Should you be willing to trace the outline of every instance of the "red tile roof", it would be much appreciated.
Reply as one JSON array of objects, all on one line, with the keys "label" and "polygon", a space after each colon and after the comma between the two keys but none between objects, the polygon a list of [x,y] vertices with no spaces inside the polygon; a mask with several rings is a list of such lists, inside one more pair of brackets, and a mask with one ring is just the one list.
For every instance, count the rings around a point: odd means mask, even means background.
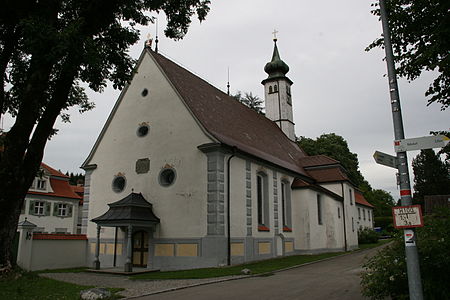
[{"label": "red tile roof", "polygon": [[307,155],[299,147],[286,136],[276,124],[264,116],[257,113],[208,83],[160,54],[147,50],[164,72],[195,117],[208,132],[223,144],[234,147],[244,152],[275,164],[300,174],[307,175],[303,168],[298,161]]},{"label": "red tile roof", "polygon": [[67,178],[69,178],[70,177],[66,175],[55,169],[54,169],[46,164],[45,163],[41,163],[41,167],[47,170],[50,174],[50,175],[55,176]]},{"label": "red tile roof", "polygon": [[318,182],[323,183],[330,182],[349,181],[349,179],[343,170],[340,166],[335,166],[337,167],[322,168],[318,169],[311,169],[307,170],[307,173]]},{"label": "red tile roof", "polygon": [[360,192],[355,190],[355,202],[358,204],[366,206],[373,208],[374,206],[369,203]]},{"label": "red tile roof", "polygon": [[50,234],[38,233],[34,233],[33,236],[33,240],[87,240],[87,236],[84,234]]},{"label": "red tile roof", "polygon": [[28,194],[38,195],[42,195],[54,197],[59,197],[75,199],[80,200],[82,199],[82,197],[75,193],[69,184],[68,181],[55,178],[50,178],[50,183],[51,187],[53,190],[53,192],[46,192],[32,191],[28,191]]}]

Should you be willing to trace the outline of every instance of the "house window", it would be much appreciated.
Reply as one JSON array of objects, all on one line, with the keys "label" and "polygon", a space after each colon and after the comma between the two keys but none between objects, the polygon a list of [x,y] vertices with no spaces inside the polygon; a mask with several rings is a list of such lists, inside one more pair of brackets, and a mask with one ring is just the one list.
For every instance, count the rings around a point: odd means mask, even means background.
[{"label": "house window", "polygon": [[46,181],[41,179],[38,179],[37,182],[37,189],[41,190],[45,190],[46,188]]},{"label": "house window", "polygon": [[323,224],[322,213],[323,213],[322,210],[322,202],[321,195],[319,194],[317,194],[317,206],[318,220],[318,224],[321,225]]},{"label": "house window", "polygon": [[58,216],[67,216],[67,204],[65,204],[61,203],[57,205],[58,209]]},{"label": "house window", "polygon": [[282,180],[281,185],[281,200],[282,210],[283,226],[283,230],[287,231],[291,231],[292,223],[291,202],[291,198],[289,186],[288,182]]},{"label": "house window", "polygon": [[44,211],[45,203],[41,201],[35,201],[34,204],[34,214],[37,215],[44,215]]},{"label": "house window", "polygon": [[268,231],[269,220],[269,216],[268,212],[269,208],[268,201],[268,187],[267,176],[263,173],[259,173],[257,176],[257,201],[258,221],[259,229],[264,231]]},{"label": "house window", "polygon": [[363,211],[363,219],[366,220],[366,214],[365,209],[361,210]]},{"label": "house window", "polygon": [[370,214],[371,216],[371,212],[369,209],[368,211],[368,218],[369,222],[371,219]]},{"label": "house window", "polygon": [[350,205],[353,205],[353,196],[352,191],[353,190],[349,189],[349,193],[350,197],[349,195],[350,199],[349,197],[350,201]]},{"label": "house window", "polygon": [[354,219],[352,216],[352,231],[354,232],[355,231],[354,224]]},{"label": "house window", "polygon": [[361,219],[361,212],[359,207],[358,210],[358,219]]},{"label": "house window", "polygon": [[338,218],[341,218],[340,209],[340,207],[337,208]]}]

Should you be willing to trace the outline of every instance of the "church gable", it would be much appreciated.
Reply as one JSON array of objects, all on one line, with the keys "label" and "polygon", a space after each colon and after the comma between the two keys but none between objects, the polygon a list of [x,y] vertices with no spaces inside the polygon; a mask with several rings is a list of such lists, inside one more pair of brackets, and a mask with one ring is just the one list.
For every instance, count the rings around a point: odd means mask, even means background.
[{"label": "church gable", "polygon": [[130,149],[142,156],[147,152],[147,144],[156,142],[160,147],[166,146],[174,140],[178,140],[180,144],[186,143],[186,145],[193,143],[194,148],[200,144],[215,141],[204,131],[184,104],[179,95],[165,75],[152,58],[148,51],[144,50],[138,62],[133,79],[121,93],[89,156],[83,164],[83,168],[93,164],[100,164],[103,159],[110,160],[107,153],[114,149],[115,155],[124,157],[129,155]]}]

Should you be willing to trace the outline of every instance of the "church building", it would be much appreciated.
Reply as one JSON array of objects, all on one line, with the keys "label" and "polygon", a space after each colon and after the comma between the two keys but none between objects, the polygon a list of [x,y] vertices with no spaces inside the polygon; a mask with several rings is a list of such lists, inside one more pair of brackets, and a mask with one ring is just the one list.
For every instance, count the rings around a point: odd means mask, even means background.
[{"label": "church building", "polygon": [[291,90],[292,81],[286,76],[290,68],[280,57],[275,38],[273,56],[264,69],[268,76],[262,82],[265,93],[265,115],[257,113],[149,47],[144,49],[138,61],[132,81],[121,93],[94,146],[82,167],[86,172],[82,227],[82,233],[86,233],[89,241],[89,258],[96,268],[123,267],[129,272],[133,266],[164,270],[209,267],[246,262],[287,255],[350,250],[358,247],[357,233],[355,187],[338,161],[322,155],[309,156],[296,144],[292,107],[295,103]]}]

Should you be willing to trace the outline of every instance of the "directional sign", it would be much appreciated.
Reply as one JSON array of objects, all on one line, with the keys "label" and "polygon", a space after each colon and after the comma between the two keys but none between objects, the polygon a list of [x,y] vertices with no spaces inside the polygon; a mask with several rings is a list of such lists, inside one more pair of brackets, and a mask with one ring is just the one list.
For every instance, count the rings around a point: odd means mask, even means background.
[{"label": "directional sign", "polygon": [[390,167],[395,168],[397,168],[398,162],[397,158],[393,156],[376,150],[373,156],[376,162],[376,163]]},{"label": "directional sign", "polygon": [[443,135],[439,135],[435,136],[427,136],[423,137],[406,139],[398,140],[394,141],[394,147],[396,152],[400,152],[418,150],[426,149],[439,148],[444,147],[450,140],[449,138]]},{"label": "directional sign", "polygon": [[421,210],[421,205],[412,205],[410,206],[403,206],[393,207],[392,209],[394,225],[395,228],[404,228],[423,227],[423,220]]}]

